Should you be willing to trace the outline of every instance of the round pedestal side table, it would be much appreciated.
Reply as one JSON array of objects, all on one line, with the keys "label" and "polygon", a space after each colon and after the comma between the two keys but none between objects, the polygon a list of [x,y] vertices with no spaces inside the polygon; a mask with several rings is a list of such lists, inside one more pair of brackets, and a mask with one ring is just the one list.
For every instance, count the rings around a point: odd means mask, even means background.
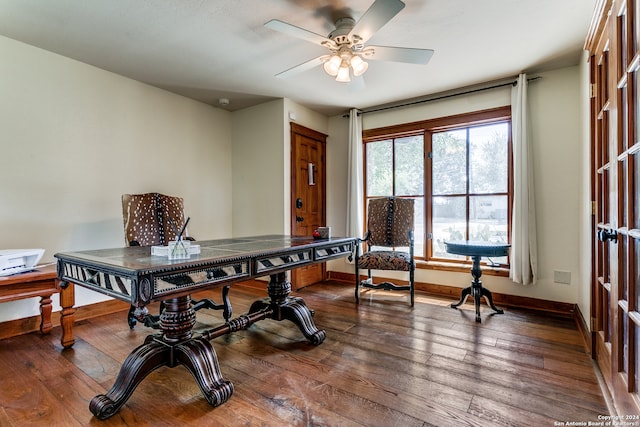
[{"label": "round pedestal side table", "polygon": [[480,309],[480,301],[482,296],[486,297],[489,306],[498,314],[503,314],[503,310],[498,308],[494,305],[491,292],[482,286],[482,282],[480,279],[482,272],[480,265],[480,261],[482,257],[500,257],[508,255],[510,245],[505,243],[484,242],[472,241],[453,241],[444,243],[447,252],[452,254],[468,256],[472,258],[473,264],[471,271],[473,278],[471,285],[463,290],[459,302],[450,304],[452,308],[456,308],[465,302],[469,294],[474,298],[476,314],[476,322],[481,322]]}]

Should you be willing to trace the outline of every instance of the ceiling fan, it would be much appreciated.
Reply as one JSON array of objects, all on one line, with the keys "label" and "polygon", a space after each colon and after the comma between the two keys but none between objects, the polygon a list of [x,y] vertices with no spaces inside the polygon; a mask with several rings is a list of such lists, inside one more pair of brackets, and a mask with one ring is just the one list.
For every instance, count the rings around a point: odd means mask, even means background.
[{"label": "ceiling fan", "polygon": [[326,72],[340,82],[349,82],[351,71],[355,77],[362,75],[368,69],[368,64],[364,59],[419,64],[427,64],[434,52],[430,49],[423,49],[400,47],[378,46],[366,46],[365,43],[381,28],[404,8],[405,4],[399,0],[376,0],[356,23],[352,17],[341,17],[335,23],[335,29],[326,37],[288,23],[275,19],[269,21],[264,25],[268,28],[320,45],[328,49],[329,53],[313,59],[276,74],[276,77],[285,78],[311,69],[322,64]]}]

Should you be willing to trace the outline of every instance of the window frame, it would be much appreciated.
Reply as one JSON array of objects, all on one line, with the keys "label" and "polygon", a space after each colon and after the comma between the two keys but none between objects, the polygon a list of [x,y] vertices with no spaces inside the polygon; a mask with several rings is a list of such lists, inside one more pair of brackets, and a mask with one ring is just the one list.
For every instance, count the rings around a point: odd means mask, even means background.
[{"label": "window frame", "polygon": [[[513,148],[511,134],[511,106],[505,106],[490,109],[407,123],[366,130],[363,131],[363,171],[364,181],[363,186],[364,220],[362,224],[366,224],[367,182],[367,144],[384,140],[393,140],[408,136],[423,135],[424,173],[424,227],[425,233],[423,242],[415,242],[424,245],[424,256],[416,256],[417,267],[451,270],[460,270],[468,268],[471,259],[458,260],[433,257],[432,232],[433,234],[432,213],[433,190],[431,181],[432,173],[432,164],[430,156],[432,145],[432,135],[435,133],[480,126],[497,123],[507,122],[509,127],[508,136],[508,204],[507,225],[508,243],[511,239],[513,192]],[[509,269],[510,257],[506,264],[492,270],[498,274],[507,274]]]}]

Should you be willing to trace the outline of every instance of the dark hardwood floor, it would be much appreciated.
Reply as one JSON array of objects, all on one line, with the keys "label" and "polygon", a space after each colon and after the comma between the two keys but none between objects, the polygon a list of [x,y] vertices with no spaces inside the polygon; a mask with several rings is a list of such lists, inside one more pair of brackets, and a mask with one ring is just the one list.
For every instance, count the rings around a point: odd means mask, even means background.
[{"label": "dark hardwood floor", "polygon": [[[152,330],[139,325],[132,331],[127,327],[125,311],[78,322],[74,329],[76,342],[72,349],[61,351],[59,326],[49,336],[36,333],[0,340],[0,426],[176,426],[181,425],[218,426],[555,426],[561,423],[598,421],[598,416],[609,413],[590,358],[573,318],[506,307],[504,315],[493,315],[483,302],[482,324],[476,323],[473,305],[468,303],[456,311],[448,306],[453,301],[417,293],[413,310],[402,293],[371,292],[355,306],[352,287],[337,282],[310,286],[297,292],[315,312],[315,323],[327,332],[325,343],[312,347],[290,322],[260,321],[246,330],[212,340],[224,375],[236,388],[228,402],[214,409],[206,402],[190,373],[184,367],[161,368],[145,378],[122,409],[106,422],[95,419],[88,409],[90,399],[112,387],[122,361]],[[234,286],[230,294],[235,316],[247,311],[252,301],[265,295],[265,291],[253,287]],[[221,312],[197,313],[200,328],[221,323]],[[197,295],[219,296],[218,290]]]}]

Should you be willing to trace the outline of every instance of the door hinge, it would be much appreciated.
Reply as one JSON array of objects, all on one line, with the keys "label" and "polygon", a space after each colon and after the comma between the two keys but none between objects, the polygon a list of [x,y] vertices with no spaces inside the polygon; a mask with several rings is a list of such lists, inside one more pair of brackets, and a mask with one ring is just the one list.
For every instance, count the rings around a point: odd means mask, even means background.
[{"label": "door hinge", "polygon": [[589,96],[590,98],[594,98],[596,97],[597,89],[597,85],[594,83],[593,83],[589,85],[589,92],[590,90]]},{"label": "door hinge", "polygon": [[428,152],[427,154],[427,158],[429,159],[433,159],[433,152]]},{"label": "door hinge", "polygon": [[433,239],[433,233],[427,233],[427,239]]},{"label": "door hinge", "polygon": [[591,317],[591,323],[590,327],[591,331],[592,332],[596,331],[597,325],[597,318],[593,317]]},{"label": "door hinge", "polygon": [[595,216],[597,213],[597,205],[596,201],[591,201],[591,214]]}]

